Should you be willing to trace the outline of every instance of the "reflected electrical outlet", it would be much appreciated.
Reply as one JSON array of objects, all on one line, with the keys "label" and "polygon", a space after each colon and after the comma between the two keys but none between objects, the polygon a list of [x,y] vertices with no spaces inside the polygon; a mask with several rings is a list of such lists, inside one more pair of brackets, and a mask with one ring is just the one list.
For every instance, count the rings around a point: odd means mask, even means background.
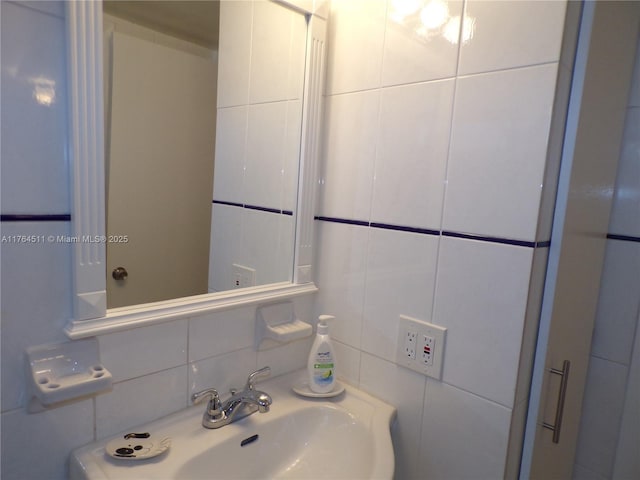
[{"label": "reflected electrical outlet", "polygon": [[256,270],[242,265],[237,264],[233,264],[233,283],[232,288],[244,288],[254,286],[256,285]]}]

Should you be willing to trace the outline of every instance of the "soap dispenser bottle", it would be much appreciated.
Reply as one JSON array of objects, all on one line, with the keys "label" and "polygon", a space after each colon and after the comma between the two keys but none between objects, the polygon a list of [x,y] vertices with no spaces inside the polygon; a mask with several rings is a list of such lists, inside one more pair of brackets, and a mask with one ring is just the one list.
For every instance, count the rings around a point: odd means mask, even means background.
[{"label": "soap dispenser bottle", "polygon": [[320,315],[317,327],[317,334],[312,346],[309,356],[307,365],[309,381],[309,388],[316,393],[328,393],[333,390],[336,382],[335,375],[335,361],[334,350],[329,335],[329,331],[327,321],[336,318],[330,315]]}]

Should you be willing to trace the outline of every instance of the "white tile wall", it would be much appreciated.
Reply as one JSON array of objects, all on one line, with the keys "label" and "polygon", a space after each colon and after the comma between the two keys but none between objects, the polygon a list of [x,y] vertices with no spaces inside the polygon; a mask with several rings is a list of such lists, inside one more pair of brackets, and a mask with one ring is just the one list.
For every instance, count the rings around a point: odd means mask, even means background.
[{"label": "white tile wall", "polygon": [[383,47],[384,43],[387,0],[351,0],[332,2],[327,44],[333,46],[328,49],[326,87],[327,94],[334,94],[364,90],[379,87],[381,74]]},{"label": "white tile wall", "polygon": [[253,343],[255,324],[255,307],[249,306],[241,308],[199,316],[191,319],[189,323],[189,361],[192,362],[250,347]]},{"label": "white tile wall", "polygon": [[[457,85],[453,121],[453,127],[443,225],[446,230],[533,241],[535,238],[557,71],[557,64],[545,65],[460,78]],[[522,112],[528,112],[523,118]]]},{"label": "white tile wall", "polygon": [[424,396],[425,377],[395,364],[363,352],[362,357],[360,377],[360,388],[397,407],[397,418],[392,430],[394,446],[397,452],[395,478],[422,478],[418,465],[420,461],[420,443],[421,427],[420,420],[423,414],[422,400]]},{"label": "white tile wall", "polygon": [[252,18],[253,14],[251,2],[220,2],[220,18],[218,66],[219,70],[217,99],[218,108],[231,106],[244,105],[248,104],[250,75]]},{"label": "white tile wall", "polygon": [[[433,4],[438,5],[449,15],[442,15],[441,20],[443,24],[431,29],[425,28],[419,18],[419,13],[408,16],[402,15],[396,7],[402,7],[402,2],[392,2],[388,7],[383,56],[382,85],[386,86],[403,84],[452,77],[456,74],[458,54],[458,39],[463,1],[438,1]],[[436,24],[441,22],[433,20]],[[454,38],[453,43],[449,38]]]},{"label": "white tile wall", "polygon": [[480,0],[467,0],[464,15],[465,29],[471,30],[474,34],[462,47],[459,70],[459,74],[466,74],[484,72],[558,61],[560,57],[560,53],[566,6],[566,2],[542,1],[496,2]]},{"label": "white tile wall", "polygon": [[272,376],[282,375],[299,369],[306,366],[309,354],[313,341],[313,337],[308,338],[291,342],[274,349],[259,351],[257,355],[257,369],[267,365],[271,366]]},{"label": "white tile wall", "polygon": [[[111,392],[97,395],[95,399],[95,411],[96,439],[100,439],[148,422],[187,407],[187,385],[188,377],[186,364],[178,367],[166,370],[114,384]],[[130,345],[140,345],[134,342]]]},{"label": "white tile wall", "polygon": [[[299,156],[299,142],[302,108],[301,100],[258,104],[248,106],[248,121],[246,145],[247,153],[244,169],[243,203],[265,207],[292,210],[296,197],[291,187],[291,179],[297,179],[297,167]],[[283,193],[285,188],[285,172],[287,172],[287,180],[289,197],[285,197]],[[214,188],[214,196],[227,201],[227,198],[218,193]],[[221,184],[226,179],[222,172],[220,176]]]},{"label": "white tile wall", "polygon": [[292,10],[283,8],[276,3],[268,2],[258,2],[254,4],[251,56],[250,93],[249,103],[260,103],[288,99],[301,98],[305,51],[304,50],[305,42],[300,42],[299,38],[305,38],[306,28],[306,23],[303,15]]},{"label": "white tile wall", "polygon": [[434,236],[384,230],[375,228],[371,228],[368,244],[363,324],[362,329],[362,350],[390,361],[395,361],[395,350],[397,338],[399,315],[403,314],[420,319],[429,320],[432,314],[435,273],[439,238]]},{"label": "white tile wall", "polygon": [[[64,161],[66,145],[66,80],[64,19],[56,16],[9,2],[2,2],[2,102],[1,119],[3,127],[2,150],[1,210],[3,214],[35,213],[44,214],[69,213],[69,198],[68,189],[59,187],[66,185],[67,167]],[[51,8],[56,12],[60,4],[52,2]]]},{"label": "white tile wall", "polygon": [[370,229],[364,227],[322,222],[317,225],[318,250],[316,256],[317,270],[315,279],[319,289],[316,315],[325,314],[333,314],[336,318],[331,327],[331,336],[341,342],[356,348],[361,346],[367,251],[367,247]]},{"label": "white tile wall", "polygon": [[234,288],[233,263],[256,269],[256,281],[258,285],[286,281],[292,277],[293,264],[292,259],[294,232],[294,219],[292,215],[284,215],[218,204],[214,204],[212,216],[212,239],[210,249],[209,287],[211,291],[222,291]]},{"label": "white tile wall", "polygon": [[248,114],[248,107],[243,105],[229,108],[218,108],[217,115],[214,180],[213,199],[239,203],[243,203],[244,193],[244,168],[246,160],[246,145]]},{"label": "white tile wall", "polygon": [[[323,170],[319,198],[319,211],[325,216],[352,219],[369,220],[370,216],[374,164],[376,152],[376,143],[380,92],[375,90],[351,94],[327,96],[325,104],[324,152],[321,166]],[[358,129],[352,129],[352,125],[359,125]]]},{"label": "white tile wall", "polygon": [[45,13],[59,17],[63,17],[64,11],[65,6],[63,1],[59,1],[53,0],[54,1],[32,0],[23,0],[19,3],[22,5],[36,10],[39,10]]},{"label": "white tile wall", "polygon": [[[553,187],[558,166],[546,167],[549,145],[557,158],[562,136],[549,137],[561,51],[570,56],[570,37],[563,42],[565,3],[522,2],[441,2],[448,7],[448,26],[415,33],[422,2],[332,1],[327,82],[326,128],[319,215],[357,221],[358,225],[318,221],[318,297],[316,313],[333,313],[346,319],[331,328],[348,360],[347,377],[373,390],[380,384],[407,389],[416,400],[398,398],[399,416],[423,417],[421,451],[414,451],[415,424],[394,434],[399,478],[501,478],[505,472],[508,436],[522,423],[527,388],[519,388],[518,417],[513,413],[518,371],[522,372],[521,386],[527,385],[542,282],[546,250],[537,251],[536,273],[532,276],[534,250],[530,248],[368,227],[368,221],[528,241],[549,240],[550,218],[552,212],[554,188],[546,188],[544,210],[540,208],[544,181]],[[413,374],[393,364],[399,314],[406,314],[449,327],[442,382],[427,381],[426,395],[414,392]],[[509,472],[517,470],[519,456],[514,446]],[[398,10],[413,5],[416,12],[399,19]],[[554,104],[559,110],[566,106],[567,88]],[[468,452],[469,461],[460,461],[460,452]],[[420,399],[422,408],[406,404]],[[567,31],[575,32],[576,16]],[[561,110],[554,125],[562,126]]]},{"label": "white tile wall", "polygon": [[60,279],[70,279],[71,256],[66,244],[46,241],[47,236],[69,235],[69,225],[65,222],[2,222],[0,232],[2,236],[26,235],[45,236],[45,244],[2,244],[2,287],[1,292],[2,314],[2,360],[1,364],[2,394],[2,412],[17,408],[25,403],[24,362],[24,349],[29,346],[47,343],[59,343],[67,340],[62,330],[71,314],[71,284]]},{"label": "white tile wall", "polygon": [[[188,323],[185,319],[157,325],[104,335],[99,337],[102,364],[108,365],[108,369],[112,374],[114,383],[146,375],[186,364],[187,357],[187,333]],[[136,348],[135,344],[145,346]]]},{"label": "white tile wall", "polygon": [[222,291],[227,290],[234,285],[234,276],[232,268],[233,262],[228,259],[239,259],[242,245],[243,225],[243,209],[227,205],[213,204],[212,212],[211,237],[209,259],[209,291]]},{"label": "white tile wall", "polygon": [[224,396],[232,388],[241,388],[246,382],[247,374],[257,369],[257,356],[254,348],[247,348],[193,362],[189,366],[189,391],[191,394],[209,388],[216,388],[220,394]]},{"label": "white tile wall", "polygon": [[518,365],[525,317],[533,250],[529,248],[502,245],[444,237],[441,241],[433,322],[448,328],[443,369],[443,381],[509,407],[513,407]]},{"label": "white tile wall", "polygon": [[[272,2],[222,2],[220,13],[220,42],[218,92],[218,126],[216,144],[216,166],[214,174],[214,200],[294,212],[296,206],[306,37],[306,20],[302,14]],[[292,279],[293,237],[294,233],[293,218],[252,211],[221,212],[216,206],[213,213],[210,259],[209,292],[229,289],[234,281],[230,269],[234,263],[255,269],[257,286]],[[233,232],[220,233],[217,226],[229,218],[233,217]],[[241,234],[237,233],[238,220],[242,226]],[[276,252],[271,255],[264,255],[265,251]]]},{"label": "white tile wall", "polygon": [[293,242],[294,228],[292,216],[264,212],[244,209],[243,216],[243,230],[240,263],[256,269],[256,281],[258,285],[287,281],[292,278],[293,268]]},{"label": "white tile wall", "polygon": [[[407,85],[384,89],[381,96],[380,115],[372,208],[371,221],[435,229],[440,228],[449,139],[451,110],[453,98],[454,84],[452,80]],[[402,159],[403,168],[398,168],[398,159]]]},{"label": "white tile wall", "polygon": [[24,410],[18,409],[2,415],[2,439],[1,470],[2,478],[6,480],[13,479],[19,480],[34,479],[67,479],[67,458],[71,450],[94,440],[93,417],[94,419],[93,400],[84,401],[36,414],[28,414]]},{"label": "white tile wall", "polygon": [[335,351],[335,355],[338,360],[337,364],[338,368],[336,371],[339,379],[344,380],[353,385],[360,385],[360,373],[362,361],[361,358],[363,354],[360,350],[347,345],[336,340],[333,334],[334,328],[331,330],[332,340]]},{"label": "white tile wall", "polygon": [[427,383],[424,408],[420,454],[420,472],[428,472],[428,478],[439,479],[495,479],[503,477],[511,411],[512,410],[446,384],[429,379]]}]

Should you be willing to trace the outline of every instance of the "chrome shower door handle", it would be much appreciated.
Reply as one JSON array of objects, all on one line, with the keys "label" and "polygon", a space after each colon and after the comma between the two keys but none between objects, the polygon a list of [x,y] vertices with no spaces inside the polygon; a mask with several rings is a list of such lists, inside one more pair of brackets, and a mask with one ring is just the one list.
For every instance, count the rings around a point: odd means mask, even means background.
[{"label": "chrome shower door handle", "polygon": [[562,370],[552,368],[548,369],[550,373],[561,376],[561,381],[556,409],[556,413],[554,423],[553,425],[545,422],[541,426],[552,431],[553,435],[552,439],[553,443],[559,443],[563,414],[570,369],[570,360],[564,360]]}]

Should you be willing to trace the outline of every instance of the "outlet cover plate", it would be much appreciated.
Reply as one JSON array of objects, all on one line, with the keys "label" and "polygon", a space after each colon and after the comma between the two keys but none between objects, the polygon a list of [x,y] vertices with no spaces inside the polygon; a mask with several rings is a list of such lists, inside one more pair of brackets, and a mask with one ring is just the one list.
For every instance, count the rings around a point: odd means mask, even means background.
[{"label": "outlet cover plate", "polygon": [[[446,335],[446,328],[403,315],[400,315],[397,346],[396,353],[396,363],[400,365],[436,379],[441,379]],[[415,354],[413,358],[406,354],[406,341],[407,335],[411,332],[416,334]],[[425,350],[425,337],[429,338],[427,349],[430,353],[429,358],[429,362],[425,362],[423,353]]]},{"label": "outlet cover plate", "polygon": [[244,288],[251,287],[256,285],[256,270],[252,268],[243,265],[237,264],[232,264],[233,270],[233,283],[232,288]]}]

